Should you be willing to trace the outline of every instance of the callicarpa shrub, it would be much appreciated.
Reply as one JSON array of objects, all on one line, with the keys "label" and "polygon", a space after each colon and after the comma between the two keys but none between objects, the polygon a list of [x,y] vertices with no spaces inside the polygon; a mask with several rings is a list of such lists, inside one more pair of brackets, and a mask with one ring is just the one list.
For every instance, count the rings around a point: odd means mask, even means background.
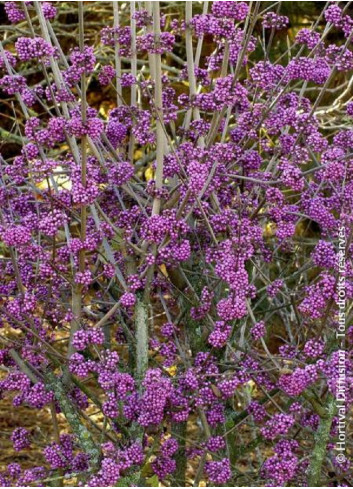
[{"label": "callicarpa shrub", "polygon": [[211,1],[207,2],[23,2],[2,2],[3,19],[0,58],[2,108],[0,218],[1,259],[0,404],[12,405],[10,416],[23,410],[38,421],[45,412],[50,418],[50,429],[44,432],[19,422],[0,434],[14,445],[11,458],[1,465],[1,486],[267,486],[352,486],[351,442],[353,309],[352,227],[353,185],[353,135],[352,124],[353,23],[349,2],[327,2],[320,14],[295,29],[278,2]]}]

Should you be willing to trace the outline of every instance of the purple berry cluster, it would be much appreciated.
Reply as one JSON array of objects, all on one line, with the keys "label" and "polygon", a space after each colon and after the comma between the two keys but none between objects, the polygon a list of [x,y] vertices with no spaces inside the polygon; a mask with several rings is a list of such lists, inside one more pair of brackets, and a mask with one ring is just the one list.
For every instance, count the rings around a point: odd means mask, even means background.
[{"label": "purple berry cluster", "polygon": [[[0,401],[30,412],[39,420],[50,417],[54,426],[43,440],[43,432],[15,425],[10,435],[14,460],[0,471],[0,483],[5,487],[42,485],[55,481],[89,487],[214,485],[219,486],[329,486],[352,485],[349,462],[353,447],[348,439],[345,464],[335,463],[335,442],[340,436],[340,415],[331,404],[343,389],[348,431],[353,402],[351,302],[353,298],[353,146],[351,84],[353,69],[353,21],[349,6],[330,1],[316,21],[309,15],[298,30],[295,17],[278,3],[215,0],[210,2],[66,2],[4,2],[3,43],[0,52],[0,87],[4,117],[0,150]],[[24,466],[16,463],[29,454]],[[40,463],[30,454],[40,452]]]}]

